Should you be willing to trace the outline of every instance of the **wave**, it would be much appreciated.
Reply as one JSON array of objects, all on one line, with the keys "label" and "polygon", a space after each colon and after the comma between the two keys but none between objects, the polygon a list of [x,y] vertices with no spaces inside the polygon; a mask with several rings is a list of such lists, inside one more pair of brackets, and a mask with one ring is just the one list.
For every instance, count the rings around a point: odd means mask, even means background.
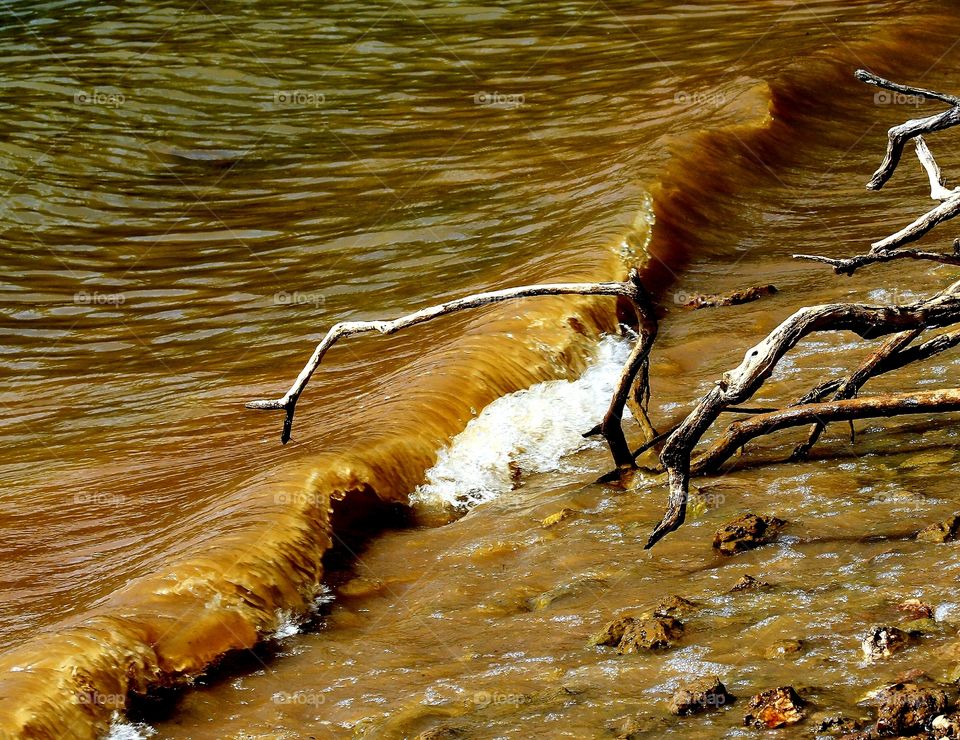
[{"label": "wave", "polygon": [[[0,655],[0,735],[32,737],[134,737],[146,730],[122,724],[115,714],[126,708],[128,694],[187,684],[232,651],[249,649],[261,640],[299,628],[300,619],[324,599],[323,563],[335,540],[367,536],[406,508],[410,491],[417,502],[439,501],[463,508],[491,498],[511,485],[511,461],[527,470],[548,470],[579,444],[585,415],[601,413],[608,393],[609,375],[623,352],[623,344],[600,336],[617,332],[617,314],[608,300],[580,298],[542,300],[498,306],[460,325],[455,337],[428,349],[432,373],[398,385],[401,390],[372,422],[363,444],[317,453],[257,476],[223,504],[222,517],[204,542],[158,571],[131,582],[91,609]],[[823,127],[850,111],[844,104],[853,66],[869,61],[888,74],[906,73],[912,62],[951,44],[943,19],[910,19],[917,28],[940,28],[943,34],[922,36],[899,23],[870,31],[872,41],[829,49],[789,67],[775,81],[739,80],[730,83],[731,100],[714,125],[694,127],[661,142],[671,153],[657,181],[650,186],[651,203],[609,248],[555,257],[546,276],[531,268],[527,278],[579,280],[620,279],[630,260],[641,264],[646,282],[662,295],[685,265],[702,252],[735,252],[745,187],[770,181],[772,170],[796,160],[804,142],[829,133]],[[546,419],[531,437],[530,416]],[[544,415],[548,407],[568,405],[557,417]],[[600,359],[583,373],[599,342]]]}]

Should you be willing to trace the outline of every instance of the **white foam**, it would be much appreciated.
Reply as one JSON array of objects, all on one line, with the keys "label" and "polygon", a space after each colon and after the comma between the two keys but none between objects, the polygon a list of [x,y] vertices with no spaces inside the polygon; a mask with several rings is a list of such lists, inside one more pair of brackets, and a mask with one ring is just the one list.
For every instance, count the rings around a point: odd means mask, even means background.
[{"label": "white foam", "polygon": [[593,359],[584,373],[575,381],[547,381],[497,399],[489,405],[439,454],[437,462],[426,474],[426,481],[410,496],[414,504],[433,505],[446,504],[464,511],[513,489],[513,472],[518,468],[523,474],[565,470],[564,458],[579,450],[599,445],[597,441],[584,439],[581,435],[602,418],[633,343],[620,337],[606,337],[599,342]]},{"label": "white foam", "polygon": [[109,731],[104,740],[145,740],[157,734],[157,730],[147,724],[141,723],[133,723],[125,722],[121,715],[115,712],[112,717]]}]

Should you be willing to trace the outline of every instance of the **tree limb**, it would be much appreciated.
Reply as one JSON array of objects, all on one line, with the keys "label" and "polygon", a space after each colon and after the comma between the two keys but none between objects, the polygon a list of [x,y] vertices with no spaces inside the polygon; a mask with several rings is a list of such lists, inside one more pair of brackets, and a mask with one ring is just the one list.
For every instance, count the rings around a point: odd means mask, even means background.
[{"label": "tree limb", "polygon": [[918,391],[830,401],[791,407],[773,413],[754,416],[746,420],[734,422],[727,430],[698,460],[693,469],[698,475],[712,472],[737,449],[753,438],[787,428],[814,422],[819,423],[926,413],[956,411],[960,410],[960,387],[930,391]]},{"label": "tree limb", "polygon": [[435,305],[390,321],[362,321],[337,323],[329,330],[286,393],[278,399],[257,400],[246,403],[246,408],[264,410],[282,410],[286,412],[280,441],[285,444],[289,441],[297,402],[307,384],[329,350],[340,339],[360,334],[374,332],[386,335],[462,310],[480,307],[518,298],[541,296],[574,295],[612,296],[625,298],[634,306],[640,325],[640,335],[622,372],[604,419],[600,426],[600,433],[605,437],[618,468],[636,466],[624,436],[621,423],[623,409],[637,374],[644,366],[657,330],[657,324],[652,300],[642,284],[637,270],[631,270],[628,280],[621,282],[549,284],[517,287],[477,294]]}]

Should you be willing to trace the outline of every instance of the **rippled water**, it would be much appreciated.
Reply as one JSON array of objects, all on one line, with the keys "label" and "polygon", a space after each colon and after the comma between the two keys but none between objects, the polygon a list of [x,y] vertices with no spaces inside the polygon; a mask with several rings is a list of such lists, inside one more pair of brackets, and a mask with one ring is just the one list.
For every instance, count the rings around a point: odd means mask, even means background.
[{"label": "rippled water", "polygon": [[[356,339],[333,350],[301,401],[292,444],[279,445],[279,417],[243,410],[243,401],[281,394],[328,326],[341,319],[389,317],[472,290],[543,280],[609,279],[640,262],[666,310],[663,358],[654,380],[661,415],[672,417],[768,328],[803,301],[868,295],[881,279],[840,280],[788,260],[800,242],[806,250],[845,255],[888,233],[924,207],[921,172],[900,176],[878,196],[861,189],[881,154],[884,128],[916,113],[909,105],[889,105],[851,79],[855,67],[956,90],[951,50],[957,23],[952,5],[913,3],[502,3],[492,6],[402,1],[394,4],[5,2],[0,44],[6,62],[0,93],[6,124],[0,143],[1,360],[7,380],[0,390],[0,556],[6,566],[0,580],[0,668],[35,666],[0,682],[4,699],[50,684],[61,660],[78,660],[91,675],[194,674],[225,649],[244,648],[272,629],[275,610],[298,607],[322,573],[330,499],[350,501],[354,492],[402,502],[453,435],[494,398],[543,379],[577,376],[601,331],[615,328],[608,303],[542,301],[457,317],[389,339]],[[305,640],[301,659],[254,690],[256,710],[235,709],[230,732],[263,731],[282,709],[284,731],[299,733],[316,721],[340,732],[397,700],[343,696],[360,709],[336,713],[331,699],[315,717],[268,698],[299,683],[315,650],[351,655],[364,633],[330,629]],[[747,310],[694,316],[669,311],[678,292],[718,292],[773,281],[782,293]],[[528,516],[509,507],[472,515],[447,529],[510,542]],[[590,489],[600,533],[636,517],[638,532],[657,518],[659,490],[634,512]],[[476,600],[457,568],[434,570],[430,554],[408,563],[412,577]],[[226,727],[221,697],[182,712],[186,736],[204,736],[190,721]],[[622,542],[600,535],[569,555],[582,570]],[[541,506],[565,477],[526,484],[518,506]],[[378,697],[378,682],[418,670],[416,655],[402,654],[363,691]],[[679,572],[696,564],[667,546],[643,567]],[[428,553],[441,552],[446,534],[435,530],[411,540]],[[539,583],[549,569],[537,563],[511,572]],[[360,674],[347,663],[337,678],[357,694]],[[910,287],[932,289],[944,280],[935,267]],[[468,613],[463,630],[499,629]],[[849,485],[839,478],[806,486],[829,492]],[[631,598],[650,601],[648,572]],[[955,157],[947,145],[935,150],[948,172]],[[406,552],[384,539],[386,559]],[[603,457],[577,463],[601,473]],[[109,691],[143,688],[140,677]],[[606,705],[586,719],[599,727]],[[622,608],[614,599],[592,616]],[[796,493],[801,510],[815,498]],[[385,634],[398,627],[384,612]],[[398,687],[420,692],[417,678]]]}]

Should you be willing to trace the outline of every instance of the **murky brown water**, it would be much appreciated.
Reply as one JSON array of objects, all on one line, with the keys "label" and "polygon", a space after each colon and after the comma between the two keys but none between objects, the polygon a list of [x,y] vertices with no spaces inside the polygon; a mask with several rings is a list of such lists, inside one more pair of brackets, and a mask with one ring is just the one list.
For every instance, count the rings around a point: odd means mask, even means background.
[{"label": "murky brown water", "polygon": [[[561,472],[529,472],[518,489],[493,496],[447,527],[407,526],[381,534],[325,575],[321,559],[331,543],[328,500],[335,498],[334,540],[356,516],[359,530],[375,530],[387,515],[374,501],[403,502],[466,422],[498,396],[547,379],[578,376],[614,319],[608,302],[541,300],[453,318],[387,339],[357,339],[334,350],[300,403],[293,443],[279,446],[279,417],[243,410],[242,402],[283,392],[327,326],[342,318],[387,318],[468,291],[541,280],[608,279],[641,262],[665,314],[652,369],[655,417],[664,427],[771,327],[803,303],[851,298],[906,298],[944,286],[951,267],[878,266],[850,280],[789,260],[794,251],[853,254],[925,208],[923,173],[908,165],[880,195],[862,190],[882,153],[885,128],[917,112],[900,100],[892,105],[852,79],[854,68],[957,91],[954,47],[960,22],[953,4],[763,2],[674,6],[658,2],[451,4],[128,3],[118,7],[70,3],[7,3],[0,42],[7,63],[0,89],[7,125],[0,146],[3,191],[2,394],[0,672],[0,731],[55,738],[100,733],[128,691],[198,673],[225,651],[249,647],[313,604],[322,580],[340,588],[312,628],[227,669],[160,707],[136,707],[163,737],[408,737],[444,724],[473,737],[605,736],[610,722],[639,711],[661,713],[677,680],[714,671],[740,696],[784,681],[810,686],[818,710],[847,709],[868,689],[916,665],[943,679],[956,669],[951,620],[959,620],[955,549],[897,539],[954,511],[954,431],[921,421],[867,424],[853,446],[834,428],[809,464],[754,466],[752,461],[784,459],[792,436],[756,443],[734,473],[703,484],[716,504],[649,553],[640,549],[665,500],[661,484],[643,479],[632,493],[589,484],[608,464],[601,448],[566,457]],[[646,609],[672,592],[700,601],[682,648],[664,654],[617,657],[585,646],[587,637],[615,614]],[[858,636],[871,622],[895,619],[891,605],[913,595],[940,605],[945,631],[879,667],[861,662]],[[840,350],[867,351],[848,337],[817,338],[803,344],[758,400],[776,404],[848,366]],[[746,508],[791,521],[779,544],[724,562],[709,549],[714,528]],[[751,306],[689,313],[676,305],[681,294],[730,290],[771,281],[781,292]],[[656,721],[650,735],[735,736],[742,712],[735,708],[705,719]],[[947,360],[869,386],[950,384]],[[770,593],[733,596],[725,592],[746,571],[776,584]],[[932,145],[948,175],[960,166],[949,132]],[[806,642],[799,656],[770,660],[765,648],[788,637]],[[548,530],[538,521],[565,505],[583,513]],[[76,701],[79,691],[95,691],[98,707]]]}]

